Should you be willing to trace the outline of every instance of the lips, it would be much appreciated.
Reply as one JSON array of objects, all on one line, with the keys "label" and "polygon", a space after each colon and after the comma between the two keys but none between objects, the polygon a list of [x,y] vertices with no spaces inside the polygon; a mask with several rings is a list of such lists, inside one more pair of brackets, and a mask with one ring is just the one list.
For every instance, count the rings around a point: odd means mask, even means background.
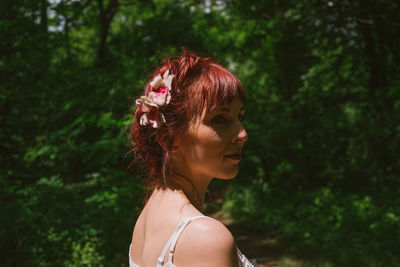
[{"label": "lips", "polygon": [[240,161],[241,157],[241,154],[239,153],[231,153],[233,154],[229,154],[225,155],[225,158],[228,158],[234,160]]}]

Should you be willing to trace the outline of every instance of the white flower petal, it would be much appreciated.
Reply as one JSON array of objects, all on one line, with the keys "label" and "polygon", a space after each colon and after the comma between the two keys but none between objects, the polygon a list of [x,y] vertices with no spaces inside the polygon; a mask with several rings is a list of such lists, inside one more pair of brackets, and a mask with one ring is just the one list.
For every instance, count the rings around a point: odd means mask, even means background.
[{"label": "white flower petal", "polygon": [[169,70],[168,70],[164,73],[163,77],[163,81],[165,85],[166,86],[167,86],[169,90],[171,89],[172,79],[176,76],[172,74],[170,76],[169,74]]},{"label": "white flower petal", "polygon": [[162,124],[166,123],[166,121],[165,117],[163,113],[159,112],[159,113],[161,120]]},{"label": "white flower petal", "polygon": [[149,119],[148,121],[147,113],[145,113],[141,116],[140,121],[140,125],[145,126],[149,124]]},{"label": "white flower petal", "polygon": [[154,128],[158,128],[162,125],[161,121],[157,120],[159,121],[151,121],[152,127]]},{"label": "white flower petal", "polygon": [[[144,106],[145,104],[148,109],[151,109],[151,107],[157,107],[157,105],[158,104],[154,103],[153,96],[152,92],[150,92],[148,97],[144,96],[141,97],[141,99],[142,99]],[[146,111],[145,111],[143,112],[148,112]]]},{"label": "white flower petal", "polygon": [[156,88],[163,82],[163,78],[162,80],[161,75],[159,75],[155,77],[150,84],[151,87]]},{"label": "white flower petal", "polygon": [[165,105],[166,98],[166,94],[161,94],[153,92],[150,92],[149,95],[149,101],[151,101],[151,103],[158,106],[162,106]]},{"label": "white flower petal", "polygon": [[137,109],[141,109],[142,105],[143,105],[143,101],[140,99],[136,99],[135,101]]},{"label": "white flower petal", "polygon": [[166,100],[165,101],[166,105],[170,103],[171,98],[171,94],[169,90],[168,91],[168,95],[167,93]]}]

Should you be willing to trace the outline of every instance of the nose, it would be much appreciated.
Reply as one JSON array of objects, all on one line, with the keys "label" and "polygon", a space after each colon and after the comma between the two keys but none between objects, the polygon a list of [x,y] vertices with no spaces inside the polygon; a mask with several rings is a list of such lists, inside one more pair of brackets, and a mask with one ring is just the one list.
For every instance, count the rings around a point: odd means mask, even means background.
[{"label": "nose", "polygon": [[235,143],[242,145],[247,141],[248,137],[247,133],[242,123],[240,123],[240,128],[239,128],[237,133],[233,138],[232,142]]}]

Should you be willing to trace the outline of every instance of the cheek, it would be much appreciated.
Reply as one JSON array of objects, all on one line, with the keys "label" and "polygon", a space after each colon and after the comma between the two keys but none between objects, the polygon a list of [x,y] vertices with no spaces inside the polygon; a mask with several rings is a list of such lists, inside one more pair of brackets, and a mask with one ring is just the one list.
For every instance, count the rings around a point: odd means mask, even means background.
[{"label": "cheek", "polygon": [[206,161],[211,159],[211,158],[215,159],[215,157],[221,156],[224,152],[226,144],[220,136],[213,130],[207,127],[203,127],[205,128],[199,130],[195,135],[193,139],[192,148],[192,155],[199,160]]},{"label": "cheek", "polygon": [[229,137],[225,136],[228,131],[223,131],[219,132],[209,127],[201,127],[186,140],[185,145],[185,150],[189,165],[197,171],[222,179],[230,179],[236,176],[238,171],[238,163],[233,162],[224,158],[225,153],[230,152],[228,151],[229,145]]}]

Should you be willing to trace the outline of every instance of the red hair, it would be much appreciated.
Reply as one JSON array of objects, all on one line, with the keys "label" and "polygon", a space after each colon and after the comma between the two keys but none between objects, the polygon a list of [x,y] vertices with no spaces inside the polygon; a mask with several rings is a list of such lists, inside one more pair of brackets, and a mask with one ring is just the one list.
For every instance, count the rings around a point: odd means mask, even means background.
[{"label": "red hair", "polygon": [[[208,111],[215,106],[219,106],[230,103],[235,97],[239,97],[243,102],[245,98],[244,90],[241,83],[235,75],[219,64],[212,58],[201,58],[194,53],[184,50],[181,56],[176,59],[169,59],[158,69],[154,72],[146,86],[143,95],[148,95],[150,88],[150,81],[154,79],[157,75],[163,75],[168,69],[170,74],[175,74],[171,86],[171,99],[169,104],[158,109],[165,115],[166,123],[158,128],[154,128],[150,125],[144,126],[139,124],[138,122],[143,114],[140,110],[136,110],[135,115],[135,119],[130,127],[130,137],[132,146],[135,153],[135,158],[143,164],[149,175],[146,181],[149,190],[168,187],[171,184],[165,178],[165,172],[168,168],[169,164],[169,151],[176,140],[180,138],[188,127],[189,121],[202,113],[204,108]],[[165,145],[160,145],[159,140],[164,140]]]}]

